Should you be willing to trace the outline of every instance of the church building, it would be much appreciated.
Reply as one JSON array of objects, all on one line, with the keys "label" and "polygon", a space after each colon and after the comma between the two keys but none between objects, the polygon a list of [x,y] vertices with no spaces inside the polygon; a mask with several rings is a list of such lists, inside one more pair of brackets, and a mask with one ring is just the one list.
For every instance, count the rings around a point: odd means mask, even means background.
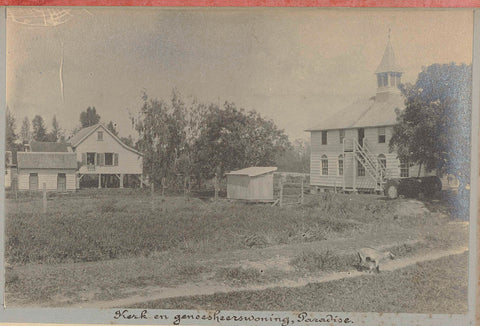
[{"label": "church building", "polygon": [[386,48],[380,63],[375,72],[377,83],[377,90],[375,96],[356,102],[339,111],[330,118],[307,130],[311,133],[311,154],[310,185],[320,190],[331,189],[347,191],[363,191],[367,192],[382,191],[387,178],[399,178],[425,175],[424,170],[419,174],[418,167],[398,159],[396,152],[389,152],[389,143],[397,117],[396,111],[405,109],[405,99],[399,88],[402,75],[402,68],[397,65],[389,36]]}]

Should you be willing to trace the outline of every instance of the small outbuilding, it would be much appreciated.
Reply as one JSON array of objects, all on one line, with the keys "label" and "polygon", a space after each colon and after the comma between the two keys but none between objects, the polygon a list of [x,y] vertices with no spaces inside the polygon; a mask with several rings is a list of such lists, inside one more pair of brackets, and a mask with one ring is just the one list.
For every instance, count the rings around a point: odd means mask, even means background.
[{"label": "small outbuilding", "polygon": [[69,152],[66,145],[55,143],[38,142],[31,143],[26,152],[17,152],[17,173],[18,189],[31,191],[42,190],[44,183],[47,191],[56,191],[63,192],[76,190],[76,178],[75,173],[77,169],[76,153]]},{"label": "small outbuilding", "polygon": [[251,167],[227,173],[227,199],[235,199],[253,201],[274,202],[274,196],[273,186],[274,178],[274,172],[278,169],[275,167]]}]

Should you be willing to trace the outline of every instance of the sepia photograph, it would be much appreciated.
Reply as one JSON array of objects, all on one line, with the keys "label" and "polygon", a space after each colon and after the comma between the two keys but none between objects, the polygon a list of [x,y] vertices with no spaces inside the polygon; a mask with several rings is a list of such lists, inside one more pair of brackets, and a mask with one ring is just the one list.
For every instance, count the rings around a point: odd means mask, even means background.
[{"label": "sepia photograph", "polygon": [[[270,8],[8,7],[6,11],[6,96],[4,170],[5,306],[9,308],[104,308],[254,311],[287,311],[440,314],[465,315],[469,310],[469,258],[470,220],[471,172],[472,131],[479,123],[472,120],[473,10]],[[294,322],[315,322],[300,312]],[[117,310],[114,318],[127,319],[128,310]]]}]

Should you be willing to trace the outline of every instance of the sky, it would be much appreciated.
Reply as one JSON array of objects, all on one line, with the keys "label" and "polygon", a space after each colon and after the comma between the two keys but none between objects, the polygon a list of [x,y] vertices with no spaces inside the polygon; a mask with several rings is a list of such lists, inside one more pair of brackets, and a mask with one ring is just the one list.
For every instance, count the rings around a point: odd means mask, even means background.
[{"label": "sky", "polygon": [[227,100],[246,110],[255,110],[284,129],[291,140],[310,137],[306,130],[356,100],[375,95],[376,83],[374,72],[381,60],[387,41],[389,28],[397,62],[405,70],[401,81],[414,83],[422,67],[437,63],[472,63],[473,15],[471,10],[419,10],[286,8],[78,8],[54,13],[65,13],[55,26],[37,26],[49,21],[50,8],[45,19],[40,11],[28,11],[8,7],[7,34],[7,104],[15,117],[18,132],[25,116],[31,120],[37,114],[42,115],[49,129],[54,114],[67,135],[79,125],[80,112],[94,105],[104,122],[114,121],[121,136],[136,135],[131,126],[129,115],[138,112],[142,105],[142,93],[146,92],[150,98],[169,100],[174,87],[189,101],[196,99],[200,102],[222,104]]}]

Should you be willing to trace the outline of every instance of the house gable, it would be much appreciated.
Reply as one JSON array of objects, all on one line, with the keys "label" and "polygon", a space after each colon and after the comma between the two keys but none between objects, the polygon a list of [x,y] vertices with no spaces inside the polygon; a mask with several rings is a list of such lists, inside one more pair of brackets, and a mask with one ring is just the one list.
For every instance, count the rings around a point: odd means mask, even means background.
[{"label": "house gable", "polygon": [[75,143],[74,150],[77,156],[77,160],[80,164],[79,174],[143,174],[143,158],[142,154],[126,145],[122,142],[104,126],[100,124],[93,128],[89,129],[88,133],[83,135],[83,138],[77,138]]},{"label": "house gable", "polygon": [[96,124],[96,125],[85,128],[82,129],[69,140],[70,145],[71,144],[72,148],[76,149],[79,145],[87,139],[91,137],[96,137],[96,132],[100,131],[108,135],[112,138],[119,144],[126,149],[138,155],[143,156],[143,154],[125,144],[102,124]]}]

